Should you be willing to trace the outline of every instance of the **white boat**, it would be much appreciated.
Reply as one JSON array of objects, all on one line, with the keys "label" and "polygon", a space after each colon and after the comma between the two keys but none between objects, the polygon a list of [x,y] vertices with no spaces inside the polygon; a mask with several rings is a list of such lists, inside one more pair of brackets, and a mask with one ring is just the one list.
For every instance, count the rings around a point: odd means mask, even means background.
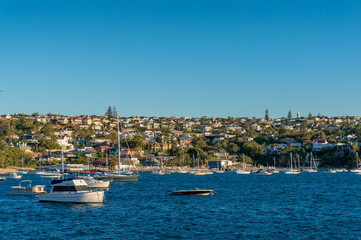
[{"label": "white boat", "polygon": [[214,173],[224,173],[224,171],[222,170],[214,170]]},{"label": "white boat", "polygon": [[332,169],[330,169],[326,172],[331,173],[336,173],[336,170]]},{"label": "white boat", "polygon": [[163,175],[167,173],[163,170],[155,170],[151,172],[151,174],[156,175]]},{"label": "white boat", "polygon": [[291,152],[290,155],[290,169],[289,169],[285,171],[284,170],[284,174],[292,175],[299,174],[300,172],[300,171],[293,169],[292,163],[293,161],[293,157]]},{"label": "white boat", "polygon": [[204,171],[205,175],[212,175],[213,173],[213,171],[205,171],[205,173]]},{"label": "white boat", "polygon": [[88,189],[87,184],[84,179],[71,179],[67,180],[52,180],[50,193],[46,194],[39,195],[39,202],[52,202],[73,203],[102,203],[104,199],[104,190],[97,191],[93,191]]},{"label": "white boat", "polygon": [[4,176],[0,176],[0,182],[4,182],[6,179],[6,177]]},{"label": "white boat", "polygon": [[[120,146],[120,131],[119,120],[119,116],[117,116],[117,127],[118,145],[118,169],[117,173],[112,173],[108,174],[101,176],[103,175],[98,176],[94,176],[94,178],[101,180],[108,179],[106,180],[115,181],[139,181],[139,175],[137,171],[137,173],[125,174],[121,174],[120,169],[120,151],[121,153]],[[125,141],[127,141],[126,138]]]},{"label": "white boat", "polygon": [[276,169],[276,159],[277,158],[273,157],[274,162],[274,166],[273,167],[271,171],[270,169],[270,172],[275,173],[279,173],[279,170]]},{"label": "white boat", "polygon": [[242,169],[237,169],[236,172],[238,174],[246,175],[251,173],[251,171],[245,169],[246,165],[244,156],[245,156],[243,153],[242,157],[243,161],[242,165],[243,163]]},{"label": "white boat", "polygon": [[240,169],[236,171],[237,174],[241,174],[245,175],[250,174],[251,171]]},{"label": "white boat", "polygon": [[259,170],[255,172],[255,175],[262,176],[267,176],[272,175],[272,173],[267,171],[261,170]]},{"label": "white boat", "polygon": [[110,181],[104,180],[98,180],[91,176],[78,176],[78,178],[85,180],[86,184],[87,182],[88,188],[106,189],[110,188],[109,187]]},{"label": "white boat", "polygon": [[27,195],[34,196],[47,193],[44,190],[45,185],[39,185],[31,186],[32,181],[30,180],[24,180],[20,182],[18,186],[12,186],[11,189],[10,194],[23,195]]},{"label": "white boat", "polygon": [[21,179],[22,177],[23,176],[16,174],[18,173],[10,173],[7,177],[7,179]]},{"label": "white boat", "polygon": [[301,173],[300,172],[296,170],[287,170],[283,172],[285,173],[283,174],[293,175]]},{"label": "white boat", "polygon": [[47,172],[44,172],[46,171],[41,170],[40,171],[36,171],[34,174],[38,175],[42,175]]},{"label": "white boat", "polygon": [[199,171],[190,171],[189,174],[199,176],[205,175],[205,172]]},{"label": "white boat", "polygon": [[185,174],[183,173],[188,173],[188,171],[184,170],[179,170],[177,171],[176,172],[176,173],[180,173]]},{"label": "white boat", "polygon": [[46,172],[42,174],[41,177],[42,178],[53,178],[51,179],[56,178],[60,178],[62,174],[61,174],[57,172]]},{"label": "white boat", "polygon": [[[312,172],[317,172],[317,166],[315,162],[313,157],[312,153],[312,151],[309,155],[310,168],[306,169],[305,168],[305,172],[314,173]],[[315,166],[315,168],[312,167]]]}]

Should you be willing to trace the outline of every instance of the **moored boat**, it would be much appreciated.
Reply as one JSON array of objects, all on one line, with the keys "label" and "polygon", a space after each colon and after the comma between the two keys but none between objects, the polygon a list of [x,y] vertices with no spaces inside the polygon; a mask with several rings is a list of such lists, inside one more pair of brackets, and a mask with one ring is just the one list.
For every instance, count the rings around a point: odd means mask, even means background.
[{"label": "moored boat", "polygon": [[182,190],[174,191],[170,194],[173,195],[197,195],[204,196],[212,194],[213,196],[213,190],[197,189],[193,190]]},{"label": "moored boat", "polygon": [[250,174],[251,171],[240,169],[235,172],[238,174],[246,175]]},{"label": "moored boat", "polygon": [[102,203],[104,199],[104,191],[93,191],[88,189],[87,184],[83,179],[69,179],[65,180],[52,180],[50,193],[46,194],[39,195],[39,202],[52,202],[73,203]]},{"label": "moored boat", "polygon": [[255,172],[255,175],[262,176],[267,176],[272,175],[272,173],[264,170],[259,170]]},{"label": "moored boat", "polygon": [[21,179],[22,177],[22,175],[18,175],[17,173],[10,173],[7,177],[7,179]]},{"label": "moored boat", "polygon": [[23,195],[27,195],[34,196],[47,193],[44,190],[45,185],[37,185],[33,186],[31,185],[32,181],[30,180],[24,180],[20,182],[18,186],[12,186],[11,189],[10,194]]}]

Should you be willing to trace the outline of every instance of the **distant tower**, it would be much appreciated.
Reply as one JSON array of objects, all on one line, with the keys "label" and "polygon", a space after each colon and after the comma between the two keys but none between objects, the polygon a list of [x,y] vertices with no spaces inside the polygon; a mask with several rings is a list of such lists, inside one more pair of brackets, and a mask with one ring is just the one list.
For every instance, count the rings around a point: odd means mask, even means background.
[{"label": "distant tower", "polygon": [[297,118],[300,118],[300,112],[297,112]]}]

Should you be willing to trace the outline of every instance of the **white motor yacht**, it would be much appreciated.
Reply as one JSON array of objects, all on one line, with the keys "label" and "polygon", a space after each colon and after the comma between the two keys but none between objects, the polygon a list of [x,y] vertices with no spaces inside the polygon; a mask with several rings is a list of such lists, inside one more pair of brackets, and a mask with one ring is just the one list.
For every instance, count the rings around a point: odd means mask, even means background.
[{"label": "white motor yacht", "polygon": [[93,191],[88,189],[87,184],[84,179],[69,179],[65,180],[52,180],[50,193],[46,194],[39,195],[39,202],[52,202],[73,203],[102,203],[104,199],[104,190],[98,191]]},{"label": "white motor yacht", "polygon": [[32,181],[30,180],[24,180],[20,182],[18,186],[12,186],[11,189],[10,194],[23,195],[27,195],[34,196],[47,193],[44,190],[45,185],[37,185],[33,186],[31,185]]}]

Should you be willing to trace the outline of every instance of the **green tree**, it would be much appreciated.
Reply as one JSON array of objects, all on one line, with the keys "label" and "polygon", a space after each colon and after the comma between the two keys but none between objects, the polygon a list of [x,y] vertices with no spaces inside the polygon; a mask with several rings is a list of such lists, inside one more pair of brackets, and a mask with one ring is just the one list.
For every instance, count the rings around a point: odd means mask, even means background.
[{"label": "green tree", "polygon": [[111,119],[113,116],[113,112],[111,106],[109,106],[107,111],[106,114],[105,114],[108,119]]},{"label": "green tree", "polygon": [[232,142],[228,143],[226,150],[231,154],[233,154],[237,153],[238,149],[238,145],[234,143],[230,143]]},{"label": "green tree", "polygon": [[310,111],[308,115],[308,120],[312,120],[312,115]]},{"label": "green tree", "polygon": [[199,137],[195,137],[193,138],[191,143],[193,147],[197,148],[201,148],[202,149],[206,147],[207,145],[203,139]]},{"label": "green tree", "polygon": [[269,118],[269,111],[267,108],[265,111],[265,118],[268,122]]},{"label": "green tree", "polygon": [[291,120],[292,118],[291,110],[290,109],[287,116],[288,120]]}]

